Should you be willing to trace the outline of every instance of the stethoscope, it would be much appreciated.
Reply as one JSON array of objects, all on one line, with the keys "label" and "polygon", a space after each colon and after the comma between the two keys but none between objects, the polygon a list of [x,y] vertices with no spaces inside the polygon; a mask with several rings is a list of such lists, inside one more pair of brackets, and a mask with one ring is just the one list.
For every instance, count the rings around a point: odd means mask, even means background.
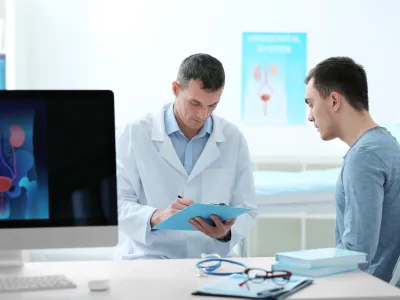
[{"label": "stethoscope", "polygon": [[[245,269],[247,269],[247,266],[245,264],[235,261],[218,257],[216,258],[208,258],[200,261],[196,263],[197,271],[197,276],[199,277],[203,277],[207,275],[224,276],[229,276],[235,274],[243,274],[243,271],[231,272],[214,272],[219,268],[220,268],[223,262],[224,262],[240,266],[244,268]],[[204,266],[204,264],[210,263],[211,262],[216,262],[215,264],[211,265]]]}]

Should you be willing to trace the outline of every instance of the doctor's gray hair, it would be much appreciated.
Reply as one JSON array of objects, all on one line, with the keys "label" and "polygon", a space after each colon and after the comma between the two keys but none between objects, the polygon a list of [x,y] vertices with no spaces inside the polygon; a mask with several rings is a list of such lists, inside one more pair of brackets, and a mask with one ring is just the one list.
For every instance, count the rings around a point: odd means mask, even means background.
[{"label": "doctor's gray hair", "polygon": [[212,56],[208,54],[198,53],[199,54],[194,54],[184,59],[179,68],[177,79],[180,85],[186,88],[191,80],[200,80],[203,85],[203,89],[213,92],[217,91],[225,85],[225,72],[222,64],[219,60]]}]

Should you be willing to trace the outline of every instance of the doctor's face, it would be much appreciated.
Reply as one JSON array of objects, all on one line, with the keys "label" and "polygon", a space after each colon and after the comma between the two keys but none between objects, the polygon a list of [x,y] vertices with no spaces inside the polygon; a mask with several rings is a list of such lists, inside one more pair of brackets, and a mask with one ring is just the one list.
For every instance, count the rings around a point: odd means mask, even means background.
[{"label": "doctor's face", "polygon": [[217,106],[223,91],[223,88],[212,92],[202,89],[202,83],[198,80],[191,80],[186,88],[182,87],[177,81],[173,82],[173,92],[176,98],[175,101],[176,112],[181,122],[177,123],[183,123],[184,126],[192,130],[200,130]]}]

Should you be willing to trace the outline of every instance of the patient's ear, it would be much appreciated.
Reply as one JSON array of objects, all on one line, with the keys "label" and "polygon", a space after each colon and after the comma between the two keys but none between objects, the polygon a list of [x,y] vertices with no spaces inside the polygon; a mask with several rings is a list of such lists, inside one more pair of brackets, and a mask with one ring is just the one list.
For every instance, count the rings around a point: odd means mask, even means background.
[{"label": "patient's ear", "polygon": [[333,110],[336,111],[338,111],[339,110],[343,99],[342,95],[336,92],[332,92],[330,96]]}]

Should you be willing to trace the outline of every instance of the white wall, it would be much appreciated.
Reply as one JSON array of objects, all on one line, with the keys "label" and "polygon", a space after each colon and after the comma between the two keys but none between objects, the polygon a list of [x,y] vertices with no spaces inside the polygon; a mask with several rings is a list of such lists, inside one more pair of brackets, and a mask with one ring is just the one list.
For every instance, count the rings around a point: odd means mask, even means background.
[{"label": "white wall", "polygon": [[[241,67],[241,31],[287,31],[308,33],[308,67],[310,68],[321,60],[334,55],[348,55],[363,63],[367,70],[370,86],[371,110],[379,123],[398,118],[397,80],[400,67],[398,56],[400,28],[397,13],[400,8],[398,1],[384,0],[291,0],[250,0],[246,1],[218,0],[156,0],[150,1],[120,0],[9,0],[18,8],[15,14],[15,60],[24,62],[16,66],[15,84],[16,88],[98,88],[111,89],[115,92],[117,123],[137,117],[172,99],[171,83],[175,78],[178,67],[183,58],[195,52],[207,52],[219,58],[225,65],[227,76],[227,86],[217,113],[240,125],[244,132],[254,155],[299,155],[344,154],[347,147],[339,141],[321,142],[318,134],[311,126],[269,127],[246,126],[240,123]],[[303,102],[304,95],[299,95],[299,101]]]}]

